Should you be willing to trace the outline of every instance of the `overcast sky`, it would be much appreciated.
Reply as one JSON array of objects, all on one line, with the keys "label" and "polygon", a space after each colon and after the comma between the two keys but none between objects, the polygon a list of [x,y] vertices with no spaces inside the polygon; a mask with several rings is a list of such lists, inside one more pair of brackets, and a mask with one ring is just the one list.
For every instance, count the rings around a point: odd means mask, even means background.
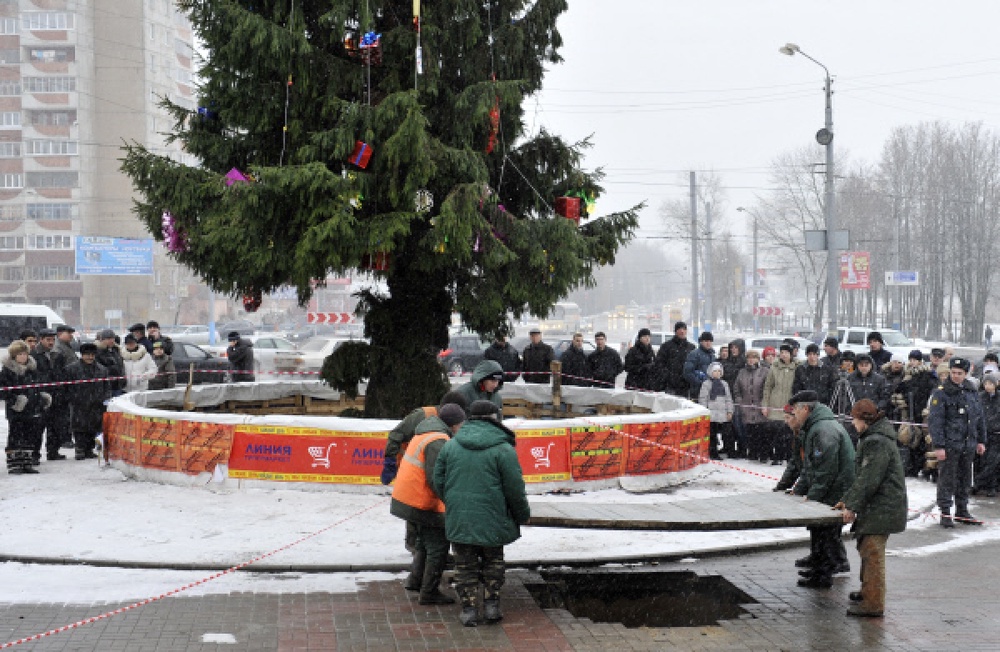
[{"label": "overcast sky", "polygon": [[823,69],[802,56],[783,56],[777,49],[790,41],[827,66],[833,76],[835,151],[856,160],[876,161],[887,136],[894,127],[938,120],[956,124],[979,120],[994,129],[1000,127],[1000,39],[1000,4],[994,0],[933,1],[701,0],[692,3],[673,0],[573,0],[558,25],[565,42],[563,64],[550,69],[542,95],[525,103],[527,124],[545,127],[573,141],[593,132],[595,145],[587,158],[587,168],[605,167],[607,193],[598,200],[599,214],[647,200],[649,207],[643,216],[643,234],[661,232],[655,210],[666,200],[687,197],[687,170],[716,170],[726,186],[729,219],[739,234],[737,206],[749,205],[769,188],[769,167],[776,154],[813,145],[819,163],[825,154],[813,137],[824,121]]}]

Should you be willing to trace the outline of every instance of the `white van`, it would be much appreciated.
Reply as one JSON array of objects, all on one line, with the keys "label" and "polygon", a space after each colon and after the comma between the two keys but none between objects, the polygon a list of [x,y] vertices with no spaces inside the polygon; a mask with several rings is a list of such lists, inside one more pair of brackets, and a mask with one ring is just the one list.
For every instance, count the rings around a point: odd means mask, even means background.
[{"label": "white van", "polygon": [[31,329],[37,332],[44,328],[54,329],[65,322],[56,312],[47,306],[39,304],[22,304],[0,303],[0,346],[5,347],[18,338],[21,332],[26,329]]}]

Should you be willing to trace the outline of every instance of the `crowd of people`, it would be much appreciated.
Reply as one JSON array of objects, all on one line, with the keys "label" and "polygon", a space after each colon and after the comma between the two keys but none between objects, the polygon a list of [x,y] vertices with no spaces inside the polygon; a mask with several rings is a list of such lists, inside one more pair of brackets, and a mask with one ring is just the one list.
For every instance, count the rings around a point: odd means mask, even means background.
[{"label": "crowd of people", "polygon": [[[127,392],[173,388],[176,384],[177,371],[172,360],[174,344],[171,338],[163,335],[157,321],[133,324],[122,339],[111,328],[98,331],[93,342],[80,342],[74,337],[75,329],[67,324],[38,331],[26,329],[7,347],[7,355],[0,365],[0,387],[8,389],[4,393],[9,432],[6,448],[7,468],[9,474],[35,474],[41,462],[43,446],[47,462],[67,459],[60,449],[71,448],[76,460],[94,459],[97,438],[103,427],[103,417],[107,400]],[[253,343],[233,331],[229,336],[228,358],[234,382],[253,380]]]}]

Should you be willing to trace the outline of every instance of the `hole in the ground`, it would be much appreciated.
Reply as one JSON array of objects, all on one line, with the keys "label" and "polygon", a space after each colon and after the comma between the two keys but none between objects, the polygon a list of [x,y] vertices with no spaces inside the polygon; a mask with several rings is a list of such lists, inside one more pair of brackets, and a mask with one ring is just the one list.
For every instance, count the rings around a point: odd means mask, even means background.
[{"label": "hole in the ground", "polygon": [[627,627],[680,627],[714,625],[720,620],[736,619],[747,613],[741,605],[757,602],[720,575],[698,575],[692,572],[642,571],[628,569],[591,571],[541,571],[545,583],[525,583],[539,607],[566,609],[575,616],[602,623],[620,623]]}]

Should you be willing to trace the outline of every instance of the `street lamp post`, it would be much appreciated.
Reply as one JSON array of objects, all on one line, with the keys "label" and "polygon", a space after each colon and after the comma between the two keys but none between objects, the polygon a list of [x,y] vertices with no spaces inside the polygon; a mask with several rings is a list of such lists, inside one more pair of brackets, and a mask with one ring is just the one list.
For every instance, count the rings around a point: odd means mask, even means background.
[{"label": "street lamp post", "polygon": [[752,285],[752,311],[754,330],[755,335],[758,331],[758,251],[758,220],[756,214],[741,206],[737,207],[737,211],[750,213],[753,219],[753,238],[751,283]]},{"label": "street lamp post", "polygon": [[825,75],[825,126],[816,135],[817,142],[825,146],[826,156],[824,194],[824,210],[828,259],[827,260],[827,283],[829,323],[829,333],[836,337],[838,316],[838,298],[840,277],[839,260],[833,244],[836,217],[834,207],[834,175],[832,97],[832,78],[826,66],[803,51],[795,43],[789,43],[778,49],[781,53],[790,56],[799,54],[823,68]]}]

